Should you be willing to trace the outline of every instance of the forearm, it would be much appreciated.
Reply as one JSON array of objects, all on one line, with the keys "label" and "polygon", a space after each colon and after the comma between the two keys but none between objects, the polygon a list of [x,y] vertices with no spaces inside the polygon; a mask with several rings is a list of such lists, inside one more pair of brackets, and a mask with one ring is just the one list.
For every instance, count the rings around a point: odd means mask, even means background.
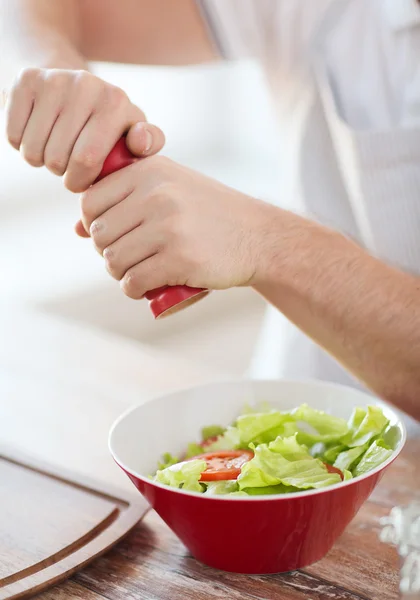
[{"label": "forearm", "polygon": [[7,87],[13,78],[20,69],[28,67],[80,69],[87,69],[86,63],[79,49],[79,40],[80,32],[78,10],[78,4],[73,0],[22,0],[0,0],[0,59],[1,87]]},{"label": "forearm", "polygon": [[373,258],[359,247],[339,234],[287,212],[279,211],[277,224],[273,223],[270,236],[265,236],[265,250],[261,257],[261,267],[255,286],[258,291],[310,337],[324,348],[376,393],[420,420],[420,280],[392,268]]},{"label": "forearm", "polygon": [[145,0],[125,0],[121,2],[108,0],[0,0],[0,88],[6,88],[19,70],[26,67],[75,69],[87,69],[87,61],[104,61],[141,64],[156,64],[179,65],[212,61],[218,58],[196,4],[195,0],[156,0],[152,2]]}]

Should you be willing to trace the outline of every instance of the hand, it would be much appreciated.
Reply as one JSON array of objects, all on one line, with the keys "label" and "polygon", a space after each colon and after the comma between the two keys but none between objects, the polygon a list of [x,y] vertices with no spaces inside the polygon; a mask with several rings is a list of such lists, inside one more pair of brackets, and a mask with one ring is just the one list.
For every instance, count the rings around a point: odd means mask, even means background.
[{"label": "hand", "polygon": [[85,71],[30,68],[21,72],[7,96],[6,107],[6,135],[11,145],[20,152],[26,161],[33,166],[40,167],[44,165],[56,175],[65,175],[64,181],[67,188],[74,192],[82,192],[90,186],[99,174],[105,159],[121,135],[128,131],[127,144],[133,154],[140,156],[149,156],[156,153],[163,147],[165,140],[161,130],[145,122],[145,114],[132,103],[122,90]]},{"label": "hand", "polygon": [[274,207],[251,198],[162,157],[147,158],[110,175],[90,188],[81,197],[82,221],[85,228],[90,234],[96,248],[104,257],[108,271],[115,279],[120,280],[124,294],[135,299],[142,298],[147,291],[167,285],[184,285],[214,289],[220,289],[253,284],[262,247],[267,237],[267,231],[273,219]]}]

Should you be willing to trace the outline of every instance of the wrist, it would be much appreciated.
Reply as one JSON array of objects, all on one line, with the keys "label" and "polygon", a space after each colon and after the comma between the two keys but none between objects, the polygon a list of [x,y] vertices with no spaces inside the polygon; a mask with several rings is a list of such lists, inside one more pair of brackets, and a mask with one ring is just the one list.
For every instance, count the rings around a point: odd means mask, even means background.
[{"label": "wrist", "polygon": [[2,78],[6,88],[11,87],[16,76],[22,69],[30,68],[51,69],[88,70],[88,65],[84,57],[77,50],[66,41],[60,40],[50,44],[45,47],[41,47],[31,52],[29,47],[23,51],[16,53],[15,59],[10,62],[4,70]]},{"label": "wrist", "polygon": [[338,233],[305,218],[286,210],[270,206],[271,211],[267,211],[267,216],[265,230],[261,237],[261,246],[257,256],[255,274],[250,284],[258,291],[264,290],[274,285],[299,294],[306,289],[310,281],[323,275],[319,271],[321,267],[319,259],[320,254],[324,255],[326,250],[336,248],[347,241]]},{"label": "wrist", "polygon": [[88,66],[84,57],[70,44],[65,40],[58,40],[56,43],[52,44],[46,49],[40,49],[39,53],[23,67],[33,67],[43,69],[55,69],[78,70],[87,70]]}]

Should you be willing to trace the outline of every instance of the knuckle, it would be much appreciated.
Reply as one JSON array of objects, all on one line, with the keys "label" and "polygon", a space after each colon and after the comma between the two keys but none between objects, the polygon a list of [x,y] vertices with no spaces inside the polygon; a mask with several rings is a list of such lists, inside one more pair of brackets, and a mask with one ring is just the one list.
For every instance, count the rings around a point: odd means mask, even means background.
[{"label": "knuckle", "polygon": [[91,147],[90,147],[74,152],[71,158],[74,163],[76,167],[81,167],[89,170],[93,169],[97,169],[101,166],[102,162],[102,157],[100,152],[97,148]]},{"label": "knuckle", "polygon": [[150,193],[147,200],[153,208],[160,208],[158,209],[164,208],[167,204],[171,202],[171,198],[170,191],[167,185],[161,184],[154,188]]},{"label": "knuckle", "polygon": [[86,183],[82,185],[79,180],[72,175],[70,175],[66,170],[66,172],[64,176],[64,185],[66,189],[74,193],[81,193],[85,191],[88,187]]},{"label": "knuckle", "polygon": [[46,72],[44,80],[46,85],[54,91],[59,90],[65,84],[68,79],[68,75],[64,72],[57,69],[52,69]]},{"label": "knuckle", "polygon": [[92,221],[89,230],[90,235],[94,242],[97,248],[103,250],[103,245],[101,242],[103,238],[104,226],[102,219],[97,218]]},{"label": "knuckle", "polygon": [[20,146],[21,140],[22,139],[13,132],[9,130],[6,131],[6,136],[9,143],[12,147],[18,150]]},{"label": "knuckle", "polygon": [[87,87],[91,88],[95,87],[99,87],[101,83],[100,79],[87,71],[83,70],[73,71],[73,79],[75,84],[80,87]]},{"label": "knuckle", "polygon": [[126,104],[128,100],[128,97],[124,91],[120,88],[112,85],[107,85],[104,91],[105,93],[105,99],[106,105],[114,110],[118,109]]},{"label": "knuckle", "polygon": [[93,208],[93,204],[91,196],[91,190],[89,189],[81,194],[80,199],[80,203],[82,215],[90,222],[94,220]]},{"label": "knuckle", "polygon": [[22,148],[21,152],[24,159],[28,164],[34,167],[42,167],[44,163],[42,154],[30,148]]},{"label": "knuckle", "polygon": [[125,295],[133,299],[140,299],[143,295],[144,292],[141,288],[141,284],[140,279],[137,273],[133,270],[129,270],[124,276],[121,281],[121,288]]},{"label": "knuckle", "polygon": [[25,86],[30,85],[39,77],[42,71],[38,68],[28,67],[21,70],[18,75],[17,80],[17,84]]},{"label": "knuckle", "polygon": [[46,168],[55,174],[62,176],[65,172],[67,167],[67,162],[65,158],[58,157],[46,155],[44,160]]},{"label": "knuckle", "polygon": [[107,270],[114,278],[119,279],[121,278],[120,273],[120,263],[119,259],[118,254],[115,249],[111,246],[107,246],[103,251],[103,258],[104,258]]}]

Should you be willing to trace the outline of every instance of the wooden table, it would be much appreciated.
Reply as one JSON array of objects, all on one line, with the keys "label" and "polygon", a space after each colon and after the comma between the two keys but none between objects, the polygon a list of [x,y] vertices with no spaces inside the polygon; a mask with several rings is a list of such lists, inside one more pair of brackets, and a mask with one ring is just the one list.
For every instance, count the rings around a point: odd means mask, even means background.
[{"label": "wooden table", "polygon": [[[106,442],[107,430],[113,419],[128,405],[169,389],[206,381],[216,375],[139,346],[37,315],[20,315],[17,320],[8,315],[0,324],[0,398],[9,400],[0,402],[0,427],[2,442],[12,443],[24,452],[32,451],[37,457],[114,484],[131,486],[109,458]],[[311,567],[284,575],[246,576],[215,571],[196,562],[156,514],[151,511],[123,542],[62,585],[38,596],[38,600],[201,600],[207,599],[246,600],[395,600],[398,596],[398,557],[395,549],[378,541],[379,519],[388,514],[393,506],[408,503],[420,489],[419,472],[420,436],[410,439],[401,456],[388,471],[380,484],[327,557]],[[82,452],[74,453],[72,442],[76,436],[85,444]]]}]

